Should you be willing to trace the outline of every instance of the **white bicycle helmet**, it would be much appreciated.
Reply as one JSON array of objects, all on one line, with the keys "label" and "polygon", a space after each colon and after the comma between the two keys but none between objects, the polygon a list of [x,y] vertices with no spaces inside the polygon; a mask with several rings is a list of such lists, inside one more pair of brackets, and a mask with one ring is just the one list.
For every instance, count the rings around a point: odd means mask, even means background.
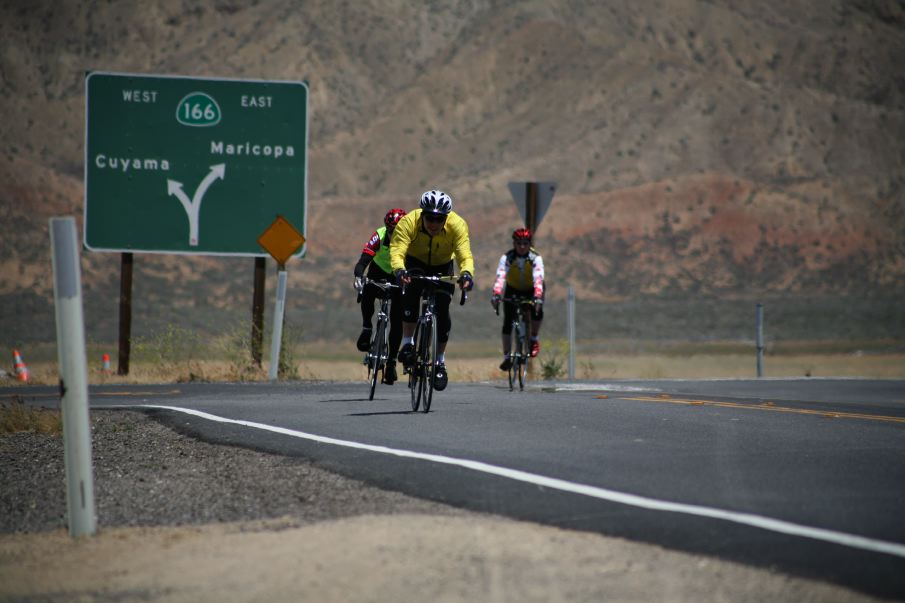
[{"label": "white bicycle helmet", "polygon": [[448,215],[452,209],[452,198],[445,192],[438,190],[431,190],[423,193],[420,200],[420,207],[424,212],[441,215]]}]

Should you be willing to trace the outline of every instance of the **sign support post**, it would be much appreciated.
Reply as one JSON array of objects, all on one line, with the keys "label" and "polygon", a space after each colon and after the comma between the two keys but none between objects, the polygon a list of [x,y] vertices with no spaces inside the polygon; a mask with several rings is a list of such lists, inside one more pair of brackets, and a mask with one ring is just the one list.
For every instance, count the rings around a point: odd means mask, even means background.
[{"label": "sign support post", "polygon": [[537,209],[538,187],[537,182],[528,182],[526,185],[526,216],[525,218],[526,226],[532,233],[536,233],[537,222]]},{"label": "sign support post", "polygon": [[266,257],[256,257],[254,265],[254,283],[252,313],[251,352],[253,362],[258,368],[262,368],[263,329],[264,315],[264,302],[266,271]]},{"label": "sign support post", "polygon": [[279,362],[281,350],[284,313],[287,281],[287,273],[284,265],[278,265],[278,278],[273,323],[273,331],[271,344],[269,372],[268,378],[272,381],[276,381],[278,377]]},{"label": "sign support post", "polygon": [[119,305],[119,331],[118,364],[117,374],[122,376],[129,374],[130,361],[131,339],[132,289],[133,263],[133,253],[121,253],[121,281]]}]

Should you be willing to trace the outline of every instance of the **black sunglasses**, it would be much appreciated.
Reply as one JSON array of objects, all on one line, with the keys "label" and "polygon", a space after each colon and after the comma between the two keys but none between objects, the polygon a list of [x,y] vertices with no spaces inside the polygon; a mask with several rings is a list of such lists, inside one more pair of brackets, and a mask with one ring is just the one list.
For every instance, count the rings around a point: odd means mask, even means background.
[{"label": "black sunglasses", "polygon": [[431,214],[425,213],[424,216],[425,220],[432,223],[442,223],[446,221],[447,217],[446,215],[435,214]]}]

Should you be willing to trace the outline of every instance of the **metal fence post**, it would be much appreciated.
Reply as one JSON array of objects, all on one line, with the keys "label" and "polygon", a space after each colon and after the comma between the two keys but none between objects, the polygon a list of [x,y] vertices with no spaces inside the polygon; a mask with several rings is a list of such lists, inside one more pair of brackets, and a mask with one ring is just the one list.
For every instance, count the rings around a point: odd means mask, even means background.
[{"label": "metal fence post", "polygon": [[571,285],[568,287],[567,302],[567,329],[569,345],[568,366],[568,377],[570,381],[575,380],[575,294],[574,289]]},{"label": "metal fence post", "polygon": [[756,366],[757,378],[763,377],[764,338],[763,333],[763,304],[759,302],[756,305]]}]

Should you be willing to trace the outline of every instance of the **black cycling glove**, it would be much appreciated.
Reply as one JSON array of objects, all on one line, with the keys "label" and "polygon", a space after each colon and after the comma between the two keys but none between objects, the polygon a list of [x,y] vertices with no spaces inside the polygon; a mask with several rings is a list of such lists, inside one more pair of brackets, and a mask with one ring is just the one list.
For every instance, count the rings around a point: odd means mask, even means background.
[{"label": "black cycling glove", "polygon": [[405,284],[403,279],[407,276],[407,271],[404,269],[398,269],[393,273],[396,279],[397,285],[402,286]]}]

